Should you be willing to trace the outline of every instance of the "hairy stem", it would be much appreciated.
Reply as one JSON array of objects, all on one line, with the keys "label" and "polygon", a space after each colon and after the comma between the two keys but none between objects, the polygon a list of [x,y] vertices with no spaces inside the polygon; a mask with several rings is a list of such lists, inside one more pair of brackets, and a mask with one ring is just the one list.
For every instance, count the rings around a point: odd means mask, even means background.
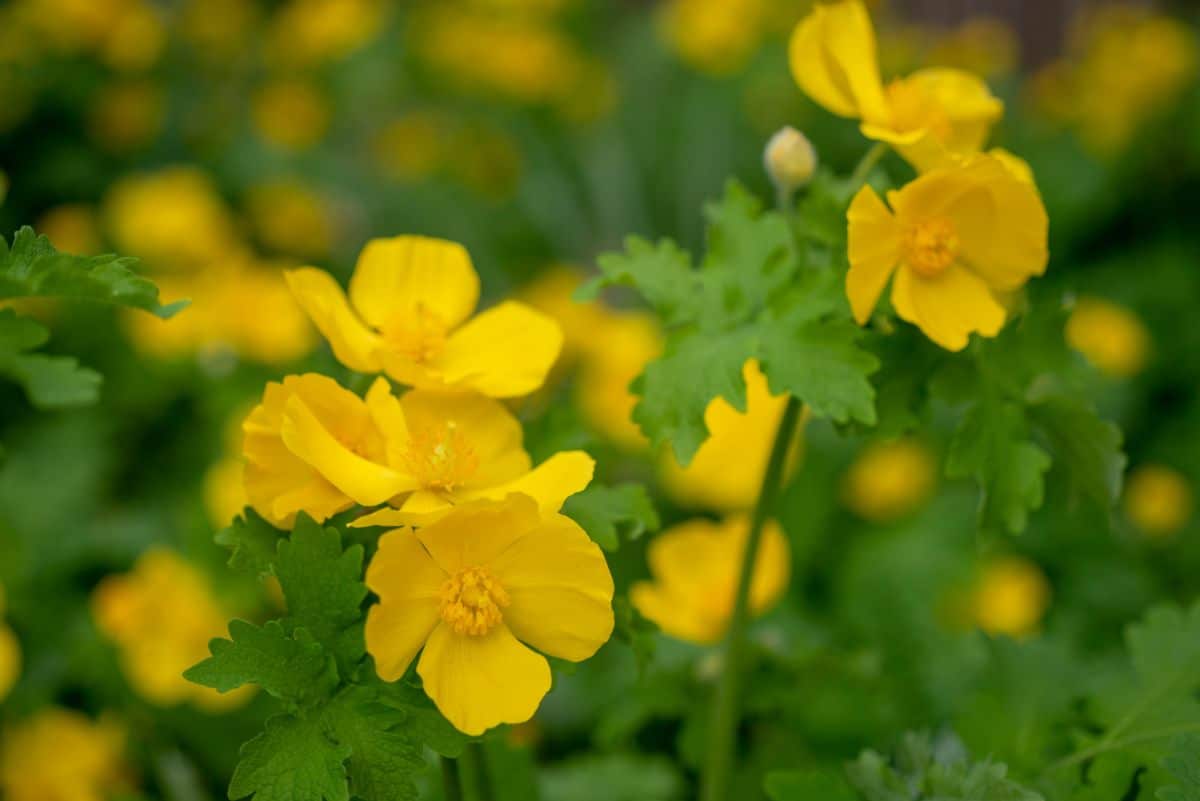
[{"label": "hairy stem", "polygon": [[722,801],[727,798],[733,763],[737,729],[740,717],[739,698],[749,618],[749,591],[763,531],[783,483],[788,452],[799,420],[800,402],[794,396],[790,396],[778,428],[751,523],[742,558],[734,605],[726,637],[724,665],[711,711],[707,759],[702,774],[700,798],[704,801]]}]

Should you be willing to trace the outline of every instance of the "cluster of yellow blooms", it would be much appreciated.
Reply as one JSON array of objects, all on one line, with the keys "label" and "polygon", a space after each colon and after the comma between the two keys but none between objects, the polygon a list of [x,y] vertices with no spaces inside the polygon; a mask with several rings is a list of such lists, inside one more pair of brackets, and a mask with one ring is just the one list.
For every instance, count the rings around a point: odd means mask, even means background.
[{"label": "cluster of yellow blooms", "polygon": [[117,647],[122,668],[129,682],[142,697],[158,705],[167,706],[190,701],[206,709],[217,711],[244,703],[250,695],[246,688],[224,695],[184,680],[183,671],[208,656],[208,642],[224,634],[229,615],[219,606],[215,593],[202,572],[173,552],[160,547],[143,553],[129,573],[108,576],[92,591],[92,613],[97,626]]},{"label": "cluster of yellow blooms", "polygon": [[244,422],[245,492],[252,507],[277,526],[290,527],[300,511],[319,521],[356,506],[375,509],[351,524],[390,527],[367,571],[367,583],[381,601],[369,611],[365,641],[382,679],[400,680],[420,651],[417,669],[427,692],[448,720],[465,732],[476,735],[497,724],[527,721],[551,686],[548,663],[541,653],[575,662],[588,658],[611,636],[613,582],[602,554],[578,525],[558,511],[567,497],[585,488],[593,476],[594,461],[583,451],[560,452],[534,468],[524,447],[521,423],[499,399],[520,397],[540,389],[559,354],[563,336],[553,320],[521,302],[505,301],[474,316],[481,285],[466,250],[456,243],[413,235],[371,241],[363,250],[346,293],[327,273],[308,267],[286,273],[288,285],[343,364],[362,373],[381,373],[412,389],[397,397],[387,377],[379,376],[362,398],[320,374],[295,375],[271,384]]},{"label": "cluster of yellow blooms", "polygon": [[848,215],[850,268],[846,289],[855,318],[865,324],[893,275],[891,301],[900,317],[918,326],[932,341],[952,351],[964,348],[971,333],[995,337],[1006,320],[1005,299],[1046,268],[1048,220],[1027,164],[1003,150],[982,151],[990,130],[1002,113],[1002,104],[977,75],[951,68],[926,68],[884,85],[878,68],[874,32],[861,0],[820,5],[795,29],[789,49],[792,74],[805,93],[832,113],[859,120],[865,137],[890,146],[918,170],[918,177],[883,200],[867,185],[854,198]]}]

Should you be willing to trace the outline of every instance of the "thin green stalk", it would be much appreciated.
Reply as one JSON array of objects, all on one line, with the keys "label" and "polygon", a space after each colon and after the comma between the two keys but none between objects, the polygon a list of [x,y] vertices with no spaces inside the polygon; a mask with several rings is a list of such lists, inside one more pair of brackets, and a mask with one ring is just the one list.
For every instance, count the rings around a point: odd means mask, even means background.
[{"label": "thin green stalk", "polygon": [[889,146],[882,142],[876,142],[860,161],[853,172],[849,180],[850,191],[855,191],[865,183],[871,171],[887,152]]},{"label": "thin green stalk", "polygon": [[467,745],[466,757],[470,760],[474,782],[475,795],[476,801],[495,801],[495,793],[485,748],[481,742],[475,741]]},{"label": "thin green stalk", "polygon": [[791,395],[779,425],[754,511],[741,563],[733,611],[726,637],[724,666],[711,711],[707,761],[702,772],[701,801],[724,801],[727,797],[732,770],[737,728],[740,716],[740,688],[749,619],[749,591],[764,527],[782,487],[788,452],[799,420],[800,402]]},{"label": "thin green stalk", "polygon": [[445,801],[463,801],[463,795],[457,760],[443,756],[440,759],[443,788],[443,794]]}]

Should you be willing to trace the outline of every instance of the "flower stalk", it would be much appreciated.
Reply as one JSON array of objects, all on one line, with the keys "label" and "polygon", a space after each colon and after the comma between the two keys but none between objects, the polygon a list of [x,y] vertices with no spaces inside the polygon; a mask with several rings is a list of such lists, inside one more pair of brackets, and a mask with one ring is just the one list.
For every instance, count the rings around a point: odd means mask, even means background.
[{"label": "flower stalk", "polygon": [[800,401],[794,396],[789,396],[771,451],[741,562],[734,606],[726,636],[724,667],[717,689],[710,718],[708,753],[701,779],[701,801],[722,801],[728,797],[740,710],[741,675],[744,669],[749,613],[749,592],[764,528],[783,485],[788,453],[800,419]]}]

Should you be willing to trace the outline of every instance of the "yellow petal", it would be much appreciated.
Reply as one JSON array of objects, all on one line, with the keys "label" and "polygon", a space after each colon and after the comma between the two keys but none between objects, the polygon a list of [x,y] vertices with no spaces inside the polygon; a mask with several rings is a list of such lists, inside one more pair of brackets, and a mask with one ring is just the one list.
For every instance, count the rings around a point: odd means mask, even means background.
[{"label": "yellow petal", "polygon": [[433,314],[447,331],[456,327],[473,312],[479,299],[480,283],[467,252],[459,243],[421,236],[398,236],[393,238],[371,240],[361,252],[349,288],[351,302],[363,319],[376,329],[382,329],[397,316],[408,316],[420,309]]},{"label": "yellow petal", "polygon": [[798,24],[790,40],[789,58],[792,75],[802,90],[823,107],[837,115],[877,122],[886,121],[888,114],[877,60],[875,34],[868,13],[860,0],[843,0],[836,3],[816,6],[810,14]]},{"label": "yellow petal", "polygon": [[477,501],[458,506],[438,520],[418,530],[417,535],[433,559],[445,572],[452,574],[464,568],[489,564],[514,542],[535,529],[541,520],[539,510],[533,499],[519,495],[511,495],[502,501]]},{"label": "yellow petal", "polygon": [[384,507],[373,512],[362,515],[349,523],[350,528],[377,527],[386,527],[409,526],[414,525],[412,518],[399,509]]},{"label": "yellow petal", "polygon": [[507,626],[502,623],[483,636],[457,635],[444,623],[437,626],[427,642],[417,667],[426,692],[443,715],[459,730],[469,735],[476,736],[501,723],[519,723],[530,720],[551,686],[551,673],[546,659],[518,642]]},{"label": "yellow petal", "polygon": [[5,698],[15,683],[19,675],[21,666],[21,658],[20,649],[16,638],[7,626],[0,624],[0,703]]},{"label": "yellow petal", "polygon": [[383,503],[397,494],[415,488],[412,479],[362,457],[350,450],[332,435],[300,397],[292,397],[285,408],[281,432],[281,436],[288,449],[314,468],[331,483],[360,505],[372,506]]},{"label": "yellow petal", "polygon": [[630,601],[642,616],[656,624],[665,634],[682,641],[703,645],[717,643],[724,634],[724,622],[705,614],[687,597],[679,597],[672,594],[669,588],[647,581],[638,581],[630,589]]},{"label": "yellow petal", "polygon": [[379,548],[366,572],[366,585],[382,600],[368,611],[365,636],[367,650],[374,658],[378,675],[386,681],[395,681],[402,677],[440,619],[440,590],[448,576],[435,564],[410,529],[399,529],[383,535],[379,541]]},{"label": "yellow petal", "polygon": [[518,639],[549,655],[572,661],[581,661],[590,657],[611,637],[614,623],[612,607],[613,581],[604,557],[599,548],[575,522],[561,515],[556,515],[517,541],[489,565],[510,598],[510,605],[504,609],[504,620]]},{"label": "yellow petal", "polygon": [[902,267],[897,273],[893,288],[892,300],[898,314],[904,319],[918,326],[926,336],[942,347],[955,352],[967,346],[969,334],[976,332],[989,337],[996,335],[1005,323],[1005,310],[996,300],[984,281],[961,265],[952,265],[937,277],[927,278],[916,275],[912,270]]},{"label": "yellow petal", "polygon": [[445,383],[452,386],[472,389],[490,397],[505,398],[526,395],[536,390],[543,384],[561,349],[563,340],[560,328],[552,319],[521,303],[509,301],[483,312],[452,334],[434,365],[443,373]]},{"label": "yellow petal", "polygon": [[584,451],[570,451],[556,454],[531,471],[516,479],[496,486],[470,490],[456,494],[464,501],[479,498],[499,500],[513,493],[517,493],[531,497],[537,502],[542,513],[547,514],[557,512],[568,497],[585,489],[591,481],[594,473],[595,461]]},{"label": "yellow petal", "polygon": [[506,406],[493,399],[472,393],[455,393],[430,390],[414,390],[405,394],[401,401],[405,417],[412,432],[431,431],[451,427],[477,461],[477,467],[463,485],[468,487],[493,485],[513,479],[530,470],[530,459],[523,447],[523,431],[519,421]]},{"label": "yellow petal", "polygon": [[864,186],[856,195],[848,210],[848,251],[850,266],[847,276],[846,292],[856,321],[861,325],[868,320],[900,258],[901,245],[899,228],[891,212],[870,186]]},{"label": "yellow petal", "polygon": [[409,439],[409,429],[401,403],[392,393],[390,385],[386,378],[380,377],[372,384],[365,398],[365,403],[372,422],[386,442],[389,465],[396,469],[400,460],[394,451],[401,446]]},{"label": "yellow petal", "polygon": [[380,371],[382,365],[377,352],[380,346],[379,337],[366,327],[350,308],[343,290],[330,275],[316,268],[307,267],[285,272],[285,277],[297,301],[329,343],[339,361],[354,370],[371,373]]}]

